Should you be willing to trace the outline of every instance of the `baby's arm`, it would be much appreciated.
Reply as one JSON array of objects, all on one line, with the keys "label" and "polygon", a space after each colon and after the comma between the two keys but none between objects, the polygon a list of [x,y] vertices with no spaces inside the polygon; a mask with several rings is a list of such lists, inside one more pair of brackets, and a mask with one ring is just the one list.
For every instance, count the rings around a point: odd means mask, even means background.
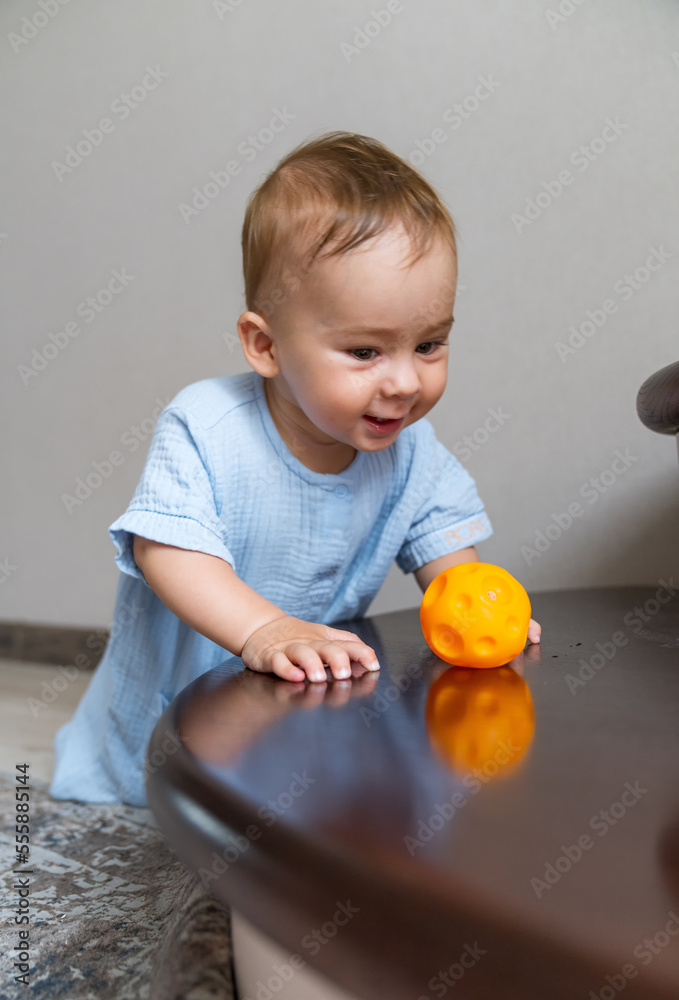
[{"label": "baby's arm", "polygon": [[198,632],[242,659],[245,665],[256,671],[274,673],[287,680],[298,681],[307,676],[312,681],[327,680],[323,664],[328,664],[335,678],[349,677],[351,660],[356,661],[368,669],[378,669],[376,653],[353,633],[289,616],[240,580],[228,562],[216,556],[163,544],[135,535],[133,547],[134,558],[149,586],[175,615]]},{"label": "baby's arm", "polygon": [[475,548],[472,546],[438,558],[424,565],[414,572],[414,575],[423,593],[424,593],[431,582],[443,571],[456,565],[463,563],[480,561],[478,554]]}]

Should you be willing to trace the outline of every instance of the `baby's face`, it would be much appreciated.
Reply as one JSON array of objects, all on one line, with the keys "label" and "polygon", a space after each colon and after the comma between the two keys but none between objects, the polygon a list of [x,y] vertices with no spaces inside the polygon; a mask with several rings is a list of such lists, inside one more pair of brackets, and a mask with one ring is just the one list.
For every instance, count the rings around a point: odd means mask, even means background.
[{"label": "baby's face", "polygon": [[401,229],[388,231],[348,254],[320,261],[290,300],[276,307],[268,323],[278,370],[267,387],[279,411],[292,418],[298,432],[319,446],[319,453],[328,454],[327,446],[337,442],[368,453],[385,449],[406,426],[426,415],[443,395],[447,379],[448,337],[452,322],[457,275],[456,260],[449,247],[439,241],[417,262],[407,267],[403,263],[411,248],[406,234]]}]

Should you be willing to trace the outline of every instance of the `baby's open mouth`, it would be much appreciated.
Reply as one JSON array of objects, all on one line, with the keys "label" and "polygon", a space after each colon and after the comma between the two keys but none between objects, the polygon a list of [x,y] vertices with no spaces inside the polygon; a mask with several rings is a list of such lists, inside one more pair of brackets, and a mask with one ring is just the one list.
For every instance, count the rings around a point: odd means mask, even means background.
[{"label": "baby's open mouth", "polygon": [[370,427],[379,433],[392,433],[399,428],[403,422],[404,417],[396,418],[384,418],[368,414],[364,414],[363,418]]}]

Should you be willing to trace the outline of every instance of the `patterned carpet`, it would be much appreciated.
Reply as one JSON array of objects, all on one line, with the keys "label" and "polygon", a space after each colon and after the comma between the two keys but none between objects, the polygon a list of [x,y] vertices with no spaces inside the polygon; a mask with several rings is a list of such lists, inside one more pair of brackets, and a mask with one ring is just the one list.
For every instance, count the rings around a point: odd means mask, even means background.
[{"label": "patterned carpet", "polygon": [[[15,776],[0,772],[1,913],[0,940],[0,996],[5,1000],[29,996],[36,1000],[234,1000],[237,996],[233,977],[230,916],[204,889],[199,879],[180,862],[167,845],[149,810],[118,805],[86,805],[50,799],[45,782],[31,781],[30,817],[31,837],[29,861],[25,866],[15,862]],[[28,989],[14,978],[24,971],[13,967],[26,943],[19,934],[28,929]],[[28,880],[28,912],[21,900],[19,879]],[[29,924],[15,924],[16,913],[28,913]]]}]

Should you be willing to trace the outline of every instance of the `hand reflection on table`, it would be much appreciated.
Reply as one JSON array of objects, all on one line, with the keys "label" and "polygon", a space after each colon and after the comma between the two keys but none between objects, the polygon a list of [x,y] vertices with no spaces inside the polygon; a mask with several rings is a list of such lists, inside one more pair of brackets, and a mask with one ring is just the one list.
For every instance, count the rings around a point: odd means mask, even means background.
[{"label": "hand reflection on table", "polygon": [[512,771],[525,754],[532,741],[535,727],[534,709],[528,685],[510,665],[492,669],[448,668],[434,681],[429,690],[425,708],[425,722],[432,748],[439,759],[457,775],[464,776],[474,769],[481,770],[489,779],[504,775]]},{"label": "hand reflection on table", "polygon": [[375,692],[380,675],[367,670],[357,663],[352,662],[352,677],[346,680],[332,679],[330,683],[287,682],[271,674],[264,674],[245,669],[213,686],[196,689],[182,716],[179,728],[180,738],[186,748],[204,761],[215,764],[226,764],[235,758],[238,753],[254,741],[262,731],[293,710],[310,711],[319,707],[341,708],[352,699],[367,697]]}]

